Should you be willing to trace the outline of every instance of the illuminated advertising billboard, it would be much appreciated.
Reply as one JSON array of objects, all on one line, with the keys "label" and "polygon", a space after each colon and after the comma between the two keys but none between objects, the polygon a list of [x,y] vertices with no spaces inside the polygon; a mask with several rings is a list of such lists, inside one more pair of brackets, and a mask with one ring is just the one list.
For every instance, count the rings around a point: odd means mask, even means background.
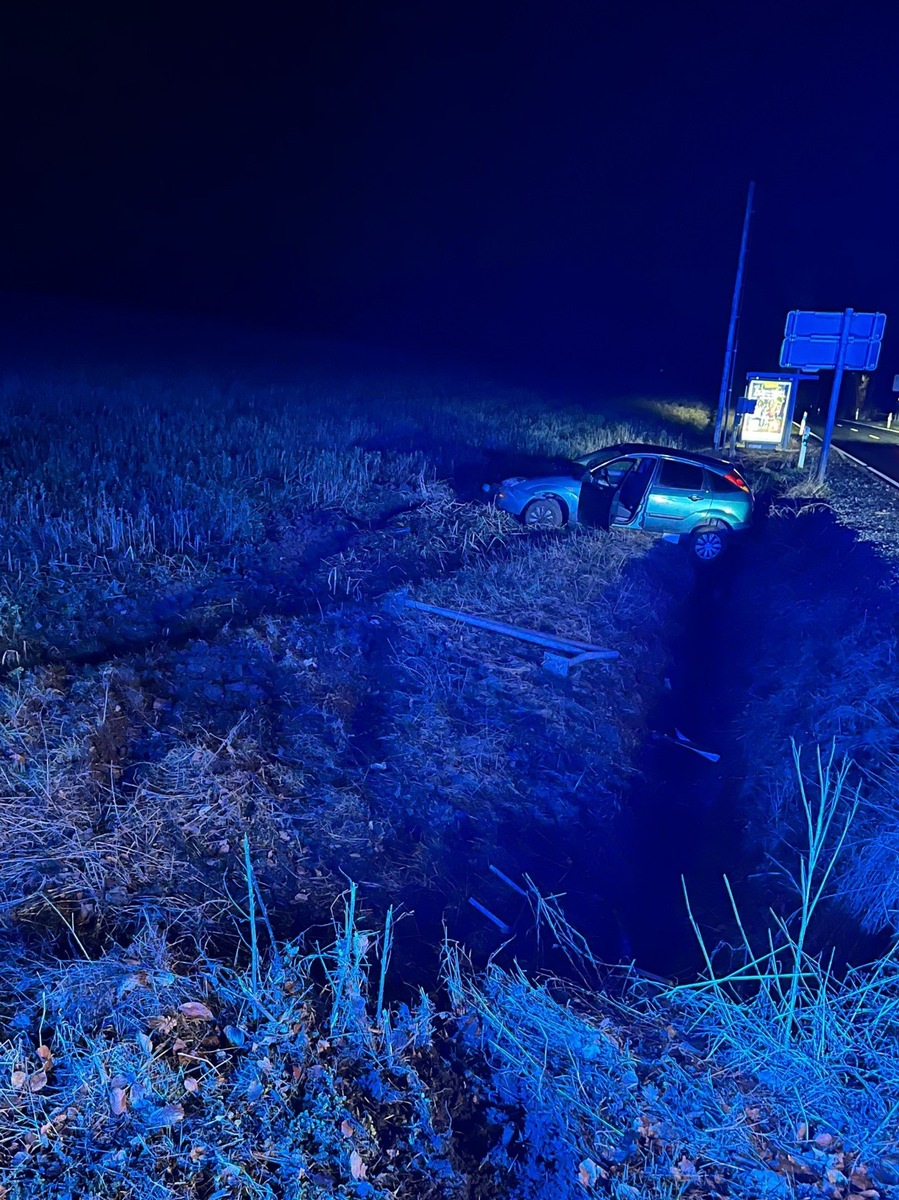
[{"label": "illuminated advertising billboard", "polygon": [[794,378],[770,378],[750,377],[747,384],[747,400],[754,403],[754,411],[743,415],[740,436],[742,442],[747,445],[772,446],[781,444],[787,424],[791,416],[791,393],[795,382]]}]

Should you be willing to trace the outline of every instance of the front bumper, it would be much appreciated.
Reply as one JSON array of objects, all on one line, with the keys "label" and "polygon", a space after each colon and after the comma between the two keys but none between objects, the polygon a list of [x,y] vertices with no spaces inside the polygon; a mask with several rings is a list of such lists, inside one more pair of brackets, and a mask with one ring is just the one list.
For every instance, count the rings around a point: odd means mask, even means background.
[{"label": "front bumper", "polygon": [[516,495],[513,489],[506,488],[501,485],[484,484],[483,489],[487,501],[492,503],[498,508],[515,516],[519,516],[524,508],[526,500]]}]

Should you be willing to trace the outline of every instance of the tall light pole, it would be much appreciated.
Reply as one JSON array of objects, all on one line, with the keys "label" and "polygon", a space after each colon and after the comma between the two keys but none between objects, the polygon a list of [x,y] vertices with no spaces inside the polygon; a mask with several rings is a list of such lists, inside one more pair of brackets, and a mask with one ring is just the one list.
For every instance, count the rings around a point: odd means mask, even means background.
[{"label": "tall light pole", "polygon": [[719,449],[723,440],[725,415],[729,404],[733,377],[738,322],[740,313],[745,263],[755,184],[753,180],[749,185],[743,227],[740,250],[733,296],[714,435],[714,446]]}]

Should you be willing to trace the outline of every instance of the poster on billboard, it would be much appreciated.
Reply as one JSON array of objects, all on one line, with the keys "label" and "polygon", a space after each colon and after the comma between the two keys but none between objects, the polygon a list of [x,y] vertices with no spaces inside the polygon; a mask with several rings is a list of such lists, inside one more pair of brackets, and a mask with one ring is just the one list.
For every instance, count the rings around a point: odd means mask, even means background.
[{"label": "poster on billboard", "polygon": [[780,445],[792,413],[792,393],[795,382],[795,376],[769,377],[750,376],[747,382],[747,400],[753,403],[753,411],[743,414],[739,439],[747,446],[769,446]]}]

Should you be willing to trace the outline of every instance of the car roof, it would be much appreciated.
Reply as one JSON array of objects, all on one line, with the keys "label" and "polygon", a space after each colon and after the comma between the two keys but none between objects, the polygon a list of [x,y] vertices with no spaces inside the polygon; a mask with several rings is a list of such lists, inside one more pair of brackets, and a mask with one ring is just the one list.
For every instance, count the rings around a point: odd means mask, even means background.
[{"label": "car roof", "polygon": [[732,468],[734,464],[727,460],[699,453],[645,443],[619,443],[593,452],[578,459],[579,464],[589,461],[597,465],[605,461],[610,461],[616,458],[631,454],[657,455],[673,457],[686,460],[699,465],[720,469]]}]

